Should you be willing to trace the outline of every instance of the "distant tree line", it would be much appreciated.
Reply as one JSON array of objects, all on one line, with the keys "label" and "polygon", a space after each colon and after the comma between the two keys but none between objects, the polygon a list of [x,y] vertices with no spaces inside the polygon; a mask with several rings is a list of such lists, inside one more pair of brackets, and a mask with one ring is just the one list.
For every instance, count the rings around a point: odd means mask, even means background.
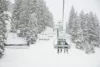
[{"label": "distant tree line", "polygon": [[35,40],[35,42],[37,38],[37,34],[38,34],[45,30],[46,26],[53,27],[53,17],[51,13],[46,5],[47,4],[43,1],[45,0],[15,0],[15,1],[12,17],[12,24],[11,22],[12,30],[13,32],[17,32],[19,29],[20,33],[17,34],[21,37],[27,38],[26,39],[29,43],[32,39],[32,41]]},{"label": "distant tree line", "polygon": [[76,44],[76,48],[84,50],[86,53],[94,53],[95,52],[95,48],[98,47],[100,47],[100,23],[97,16],[95,16],[97,15],[91,12],[85,14],[84,11],[80,11],[82,12],[79,14],[77,12],[76,13],[74,8],[73,6],[70,12],[69,21],[67,22],[69,22],[67,26],[68,26],[66,31],[71,35],[72,39],[72,41]]}]

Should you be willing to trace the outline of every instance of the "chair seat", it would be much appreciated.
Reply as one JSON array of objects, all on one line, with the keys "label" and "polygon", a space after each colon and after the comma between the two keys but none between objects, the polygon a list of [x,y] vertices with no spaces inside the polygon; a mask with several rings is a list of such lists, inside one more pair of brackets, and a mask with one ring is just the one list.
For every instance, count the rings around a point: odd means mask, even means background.
[{"label": "chair seat", "polygon": [[66,48],[70,49],[70,46],[68,45],[58,45],[58,44],[53,47],[55,48],[60,48],[65,49]]}]

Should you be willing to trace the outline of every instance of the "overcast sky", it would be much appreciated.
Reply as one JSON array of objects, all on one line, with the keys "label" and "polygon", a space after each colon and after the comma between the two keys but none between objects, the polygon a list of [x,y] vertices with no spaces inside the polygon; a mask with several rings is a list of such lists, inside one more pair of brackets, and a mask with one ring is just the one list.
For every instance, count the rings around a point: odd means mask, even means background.
[{"label": "overcast sky", "polygon": [[[99,8],[100,4],[100,0],[65,0],[65,22],[67,22],[69,14],[69,12],[71,8],[72,4],[73,5],[78,13],[82,10],[86,12],[85,13],[92,11],[92,12],[96,13],[99,18],[100,18],[100,6]],[[49,9],[52,13],[54,17],[54,21],[57,22],[62,19],[62,1],[64,0],[45,0],[47,5],[49,8]],[[10,1],[14,2],[14,0],[12,0]]]}]

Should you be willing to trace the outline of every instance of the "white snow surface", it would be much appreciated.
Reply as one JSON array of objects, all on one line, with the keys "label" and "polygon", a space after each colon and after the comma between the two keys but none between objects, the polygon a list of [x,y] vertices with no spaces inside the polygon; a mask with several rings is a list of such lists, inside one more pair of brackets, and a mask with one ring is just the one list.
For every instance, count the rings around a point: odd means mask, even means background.
[{"label": "white snow surface", "polygon": [[84,51],[79,50],[75,48],[73,42],[72,44],[69,39],[67,40],[69,44],[71,44],[72,48],[71,46],[71,49],[69,49],[69,54],[65,53],[67,54],[63,53],[57,54],[57,50],[55,49],[54,48],[53,44],[55,37],[56,39],[56,34],[53,32],[51,28],[47,28],[45,32],[44,30],[44,32],[40,34],[40,36],[44,33],[48,34],[47,37],[52,34],[52,36],[55,36],[53,37],[49,37],[50,40],[45,41],[41,40],[39,42],[39,40],[35,43],[37,44],[32,45],[27,49],[12,49],[6,48],[4,55],[2,59],[0,59],[0,67],[100,67],[100,49],[96,49],[96,53],[88,55],[84,53]]},{"label": "white snow surface", "polygon": [[25,38],[18,37],[16,33],[10,33],[7,35],[7,39],[6,44],[27,44],[26,40],[25,39]]}]

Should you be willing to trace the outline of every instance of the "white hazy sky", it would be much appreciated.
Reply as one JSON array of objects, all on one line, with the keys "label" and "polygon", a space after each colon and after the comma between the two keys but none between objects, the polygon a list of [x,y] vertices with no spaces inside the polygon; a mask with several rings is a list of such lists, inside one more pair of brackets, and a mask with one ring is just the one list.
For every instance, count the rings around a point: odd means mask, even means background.
[{"label": "white hazy sky", "polygon": [[[100,19],[100,0],[65,0],[65,22],[67,22],[69,14],[69,12],[71,8],[72,4],[75,8],[75,9],[78,13],[82,10],[86,13],[91,11],[97,14],[97,15]],[[62,1],[64,0],[44,0],[47,2],[47,6],[48,6],[50,10],[53,14],[55,22],[59,21],[60,19],[61,21],[62,13]]]},{"label": "white hazy sky", "polygon": [[[99,8],[100,4],[100,0],[65,0],[65,22],[69,21],[68,20],[69,12],[72,5],[73,5],[78,13],[82,10],[86,12],[85,13],[92,11],[92,12],[96,13],[99,18],[100,18],[100,12],[99,14],[100,10],[100,6]],[[62,19],[62,1],[64,0],[45,0],[47,5],[49,8],[49,9],[52,13],[54,17],[54,21],[57,22]],[[14,0],[10,0],[13,2],[14,2]]]}]

